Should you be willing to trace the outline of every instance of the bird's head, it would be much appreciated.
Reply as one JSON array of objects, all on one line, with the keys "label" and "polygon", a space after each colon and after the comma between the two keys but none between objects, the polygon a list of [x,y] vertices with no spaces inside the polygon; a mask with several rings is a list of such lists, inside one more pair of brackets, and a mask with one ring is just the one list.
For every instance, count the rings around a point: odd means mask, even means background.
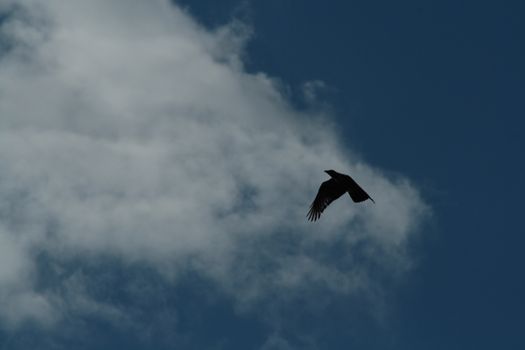
[{"label": "bird's head", "polygon": [[337,173],[336,171],[332,170],[325,170],[325,174],[326,173],[332,177],[336,175]]}]

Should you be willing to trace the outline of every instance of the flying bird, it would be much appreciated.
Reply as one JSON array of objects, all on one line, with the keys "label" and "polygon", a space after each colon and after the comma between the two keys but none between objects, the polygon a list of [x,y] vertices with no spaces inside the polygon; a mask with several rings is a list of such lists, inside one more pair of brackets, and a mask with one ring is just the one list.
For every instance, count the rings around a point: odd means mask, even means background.
[{"label": "flying bird", "polygon": [[333,170],[325,170],[325,172],[332,178],[322,183],[307,215],[308,220],[315,221],[319,219],[322,213],[330,203],[342,196],[344,193],[348,193],[354,202],[361,202],[369,199],[375,203],[375,201],[348,175],[339,173]]}]

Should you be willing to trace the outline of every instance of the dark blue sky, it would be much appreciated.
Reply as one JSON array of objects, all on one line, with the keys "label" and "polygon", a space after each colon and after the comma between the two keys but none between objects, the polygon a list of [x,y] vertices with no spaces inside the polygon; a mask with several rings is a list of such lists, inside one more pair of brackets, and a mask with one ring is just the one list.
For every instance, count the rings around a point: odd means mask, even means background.
[{"label": "dark blue sky", "polygon": [[[525,167],[522,154],[525,145],[522,134],[525,127],[525,44],[524,1],[373,1],[212,0],[178,0],[204,25],[213,29],[237,17],[253,26],[254,34],[246,48],[246,66],[251,73],[261,71],[283,80],[297,108],[304,108],[300,87],[307,81],[320,80],[328,85],[320,94],[321,101],[334,112],[341,139],[373,166],[411,179],[432,209],[432,215],[408,245],[415,264],[411,271],[398,280],[384,277],[381,313],[370,310],[370,299],[333,294],[319,309],[303,308],[310,298],[323,298],[313,291],[274,311],[270,302],[258,306],[281,316],[278,328],[254,310],[240,313],[231,298],[211,282],[188,273],[174,289],[154,271],[139,267],[130,269],[108,261],[80,268],[87,275],[101,276],[89,291],[103,301],[130,307],[131,313],[152,327],[135,333],[94,318],[75,319],[54,330],[27,325],[18,330],[0,332],[0,349],[42,348],[47,349],[259,349],[272,332],[286,340],[295,349],[516,349],[525,348],[525,259],[522,252],[525,241],[522,214],[525,191]],[[139,306],[133,299],[138,280],[143,296]],[[276,339],[273,350],[288,349]],[[45,285],[49,271],[39,271]],[[118,290],[103,287],[119,285]]]},{"label": "dark blue sky", "polygon": [[325,349],[357,348],[366,349],[467,349],[521,348],[525,345],[525,283],[523,246],[525,242],[522,214],[525,189],[525,166],[523,161],[525,117],[524,21],[525,3],[518,1],[330,1],[326,2],[279,0],[251,1],[181,1],[206,25],[213,27],[231,18],[232,12],[251,21],[256,33],[247,48],[248,68],[282,78],[294,90],[307,80],[320,79],[330,86],[324,97],[336,111],[343,139],[374,165],[406,174],[418,184],[434,211],[432,220],[412,245],[413,252],[419,259],[417,266],[400,287],[393,290],[388,300],[395,308],[385,327],[376,325],[355,325],[353,316],[324,314],[323,325],[330,329]]}]

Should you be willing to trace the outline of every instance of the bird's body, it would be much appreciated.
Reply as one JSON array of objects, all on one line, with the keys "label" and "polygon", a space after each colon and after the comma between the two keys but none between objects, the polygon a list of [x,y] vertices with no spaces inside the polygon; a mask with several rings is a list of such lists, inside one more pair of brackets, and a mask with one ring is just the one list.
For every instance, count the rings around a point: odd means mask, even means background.
[{"label": "bird's body", "polygon": [[316,197],[311,205],[310,209],[307,216],[310,221],[315,221],[320,218],[321,214],[329,204],[340,197],[345,193],[348,193],[354,202],[361,202],[369,199],[375,203],[373,199],[348,175],[339,173],[333,170],[326,170],[325,172],[332,178],[322,183]]}]

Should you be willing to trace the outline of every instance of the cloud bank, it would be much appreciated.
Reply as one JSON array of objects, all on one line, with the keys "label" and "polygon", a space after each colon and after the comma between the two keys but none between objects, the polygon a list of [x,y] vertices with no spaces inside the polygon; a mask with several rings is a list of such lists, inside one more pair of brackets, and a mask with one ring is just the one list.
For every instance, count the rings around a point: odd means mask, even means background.
[{"label": "cloud bank", "polygon": [[[0,324],[12,328],[28,320],[52,327],[67,312],[95,312],[107,317],[120,317],[118,307],[101,302],[81,285],[94,276],[62,273],[74,261],[77,267],[108,258],[123,266],[148,266],[176,286],[178,273],[191,270],[216,284],[242,306],[277,295],[292,296],[314,286],[336,293],[356,293],[374,282],[367,269],[370,264],[389,270],[401,270],[410,262],[404,252],[404,242],[416,230],[427,209],[416,189],[405,178],[390,179],[342,146],[333,120],[327,115],[294,110],[282,93],[277,81],[263,73],[249,74],[242,65],[242,45],[250,32],[236,22],[211,31],[200,26],[188,14],[166,0],[2,1],[0,9],[5,15],[1,25],[0,88],[0,302]],[[328,168],[351,173],[375,199],[377,204],[353,205],[347,197],[335,202],[318,223],[308,223],[304,216]],[[53,282],[44,283],[43,271],[54,276]]]}]

